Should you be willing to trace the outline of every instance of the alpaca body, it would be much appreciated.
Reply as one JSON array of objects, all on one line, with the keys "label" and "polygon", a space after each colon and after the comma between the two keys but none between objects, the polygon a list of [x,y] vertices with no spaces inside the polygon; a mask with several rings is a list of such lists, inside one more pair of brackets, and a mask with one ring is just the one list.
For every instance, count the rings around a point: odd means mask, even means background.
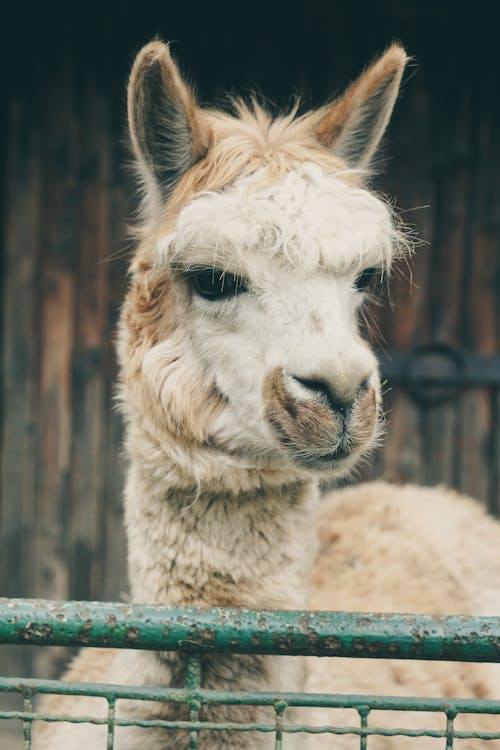
[{"label": "alpaca body", "polygon": [[[317,525],[319,549],[311,577],[311,591],[307,605],[308,609],[449,614],[497,615],[500,610],[500,525],[483,511],[477,502],[440,488],[395,487],[384,483],[373,483],[330,493],[315,511],[313,498],[297,511],[293,523],[299,520],[300,536]],[[500,665],[385,660],[266,657],[266,663],[254,657],[220,657],[221,673],[212,672],[213,686],[230,685],[232,675],[236,689],[267,686],[279,690],[306,689],[311,692],[437,697],[499,698],[500,694]],[[183,684],[184,676],[180,660],[171,654],[167,659],[153,653],[86,649],[76,660],[64,679],[146,685]],[[104,745],[105,729],[87,726],[56,728],[49,725],[41,731],[35,750],[95,750]],[[187,738],[170,733],[170,739],[152,730],[130,729],[117,731],[117,750],[130,750],[140,744],[149,750],[188,746]],[[373,717],[373,726],[443,729],[443,715],[385,713]],[[315,750],[357,750],[360,740],[354,737],[292,736],[286,738],[286,746]],[[375,750],[440,750],[442,741],[425,738],[371,738],[368,745]],[[47,699],[44,708],[56,712],[105,714],[104,701],[68,697]],[[306,710],[299,719],[312,724],[358,724],[351,712],[326,710]],[[121,715],[172,719],[172,710],[159,704],[124,704]],[[456,724],[462,729],[499,731],[500,717],[462,717]],[[241,748],[273,748],[272,739],[264,735],[244,736]],[[226,601],[220,592],[203,599],[197,594],[190,604],[235,603],[230,593]],[[499,750],[500,741],[470,741],[467,750]],[[201,747],[224,748],[222,736],[216,739],[201,735]],[[288,591],[288,581],[283,578],[283,595],[291,595],[295,607],[303,607],[302,595]],[[252,599],[261,595],[247,590],[240,606],[251,606]],[[249,716],[232,711],[230,718],[247,721]],[[286,602],[272,598],[268,606],[284,607]],[[239,748],[234,734],[228,747]],[[262,558],[253,561],[263,573]],[[185,580],[181,560],[179,575]],[[264,572],[279,575],[275,568]],[[269,720],[269,715],[263,714],[259,718]],[[245,676],[245,665],[252,670]],[[307,666],[306,679],[302,670]]]},{"label": "alpaca body", "polygon": [[[485,512],[478,502],[442,488],[399,487],[380,482],[333,492],[321,503],[318,515],[319,551],[311,582],[310,609],[334,609],[363,612],[498,616],[500,611],[500,523]],[[389,660],[309,659],[307,690],[313,692],[353,693],[379,695],[500,699],[500,665],[442,662]],[[445,729],[444,714],[375,712],[369,722],[372,726]],[[428,738],[393,738],[371,737],[367,746],[373,750],[442,750],[444,740]],[[500,732],[500,717],[471,715],[457,718],[456,729],[472,731]],[[359,720],[351,712],[315,711],[307,720],[317,724],[339,723],[359,725]],[[360,741],[354,737],[318,738],[312,746],[318,750],[357,750]],[[457,742],[470,750],[500,750],[500,740]]]}]

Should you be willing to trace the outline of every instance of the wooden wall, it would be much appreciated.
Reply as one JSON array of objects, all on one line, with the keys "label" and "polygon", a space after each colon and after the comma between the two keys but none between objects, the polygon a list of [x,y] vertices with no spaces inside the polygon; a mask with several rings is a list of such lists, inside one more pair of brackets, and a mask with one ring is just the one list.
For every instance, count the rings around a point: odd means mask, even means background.
[{"label": "wooden wall", "polygon": [[[19,11],[12,9],[0,32],[3,82],[0,149],[4,166],[1,186],[0,411],[0,595],[113,599],[127,591],[121,512],[120,422],[113,410],[114,357],[112,340],[130,248],[124,229],[136,203],[125,166],[124,89],[128,70],[137,48],[156,34],[176,41],[176,55],[198,85],[202,99],[212,100],[231,88],[244,92],[256,85],[278,104],[286,104],[291,93],[304,90],[310,103],[320,103],[337,91],[394,38],[400,38],[414,57],[389,135],[386,170],[376,186],[398,198],[398,205],[424,241],[409,268],[404,265],[392,285],[392,310],[388,303],[377,312],[388,349],[410,350],[417,345],[441,340],[462,350],[490,355],[500,350],[500,145],[500,100],[493,3],[480,2],[481,13],[457,2],[290,0],[286,3],[155,3],[141,2],[23,4]],[[417,407],[404,388],[394,387],[386,396],[389,423],[388,436],[371,472],[398,481],[450,484],[476,496],[495,512],[499,512],[500,395],[494,387],[469,389],[449,401],[430,408]],[[57,672],[60,652],[20,651],[0,652],[3,673]]]}]

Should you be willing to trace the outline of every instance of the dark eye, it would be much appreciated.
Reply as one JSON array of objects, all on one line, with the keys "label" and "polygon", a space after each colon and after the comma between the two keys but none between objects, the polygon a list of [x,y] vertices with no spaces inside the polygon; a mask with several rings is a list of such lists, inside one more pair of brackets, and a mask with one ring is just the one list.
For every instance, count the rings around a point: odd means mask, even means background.
[{"label": "dark eye", "polygon": [[192,284],[196,292],[205,299],[214,300],[225,298],[247,291],[247,286],[242,278],[218,269],[211,268],[197,271],[191,275]]},{"label": "dark eye", "polygon": [[357,290],[363,290],[369,287],[374,280],[378,274],[378,269],[374,268],[367,268],[362,271],[356,278],[355,283]]}]

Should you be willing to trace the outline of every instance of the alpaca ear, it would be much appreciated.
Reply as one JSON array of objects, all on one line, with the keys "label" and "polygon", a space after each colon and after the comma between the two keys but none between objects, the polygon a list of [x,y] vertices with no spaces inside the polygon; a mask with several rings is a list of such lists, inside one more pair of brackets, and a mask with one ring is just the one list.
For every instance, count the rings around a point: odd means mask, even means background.
[{"label": "alpaca ear", "polygon": [[160,197],[165,200],[185,172],[205,155],[208,148],[209,135],[193,92],[183,80],[167,46],[162,41],[151,41],[138,54],[133,65],[128,87],[128,119],[131,142],[141,175],[147,190],[159,191]]},{"label": "alpaca ear", "polygon": [[364,71],[358,79],[350,85],[341,97],[316,112],[315,135],[322,144],[330,148],[354,168],[368,168],[388,124],[397,96],[403,72],[408,59],[405,50],[395,43],[383,55]]}]

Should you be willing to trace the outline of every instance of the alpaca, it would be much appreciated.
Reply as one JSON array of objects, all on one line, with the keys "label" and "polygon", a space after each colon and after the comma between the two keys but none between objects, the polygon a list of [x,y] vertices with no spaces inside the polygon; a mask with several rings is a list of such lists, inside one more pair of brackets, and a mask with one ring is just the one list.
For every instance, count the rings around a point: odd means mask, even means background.
[{"label": "alpaca", "polygon": [[[319,550],[311,581],[310,608],[370,612],[400,612],[497,616],[500,611],[500,524],[485,512],[478,502],[443,488],[396,487],[383,482],[374,483],[335,491],[325,498],[318,510]],[[459,697],[500,699],[500,665],[405,661],[311,659],[308,666],[307,691],[431,697]],[[444,729],[444,715],[388,713],[370,719],[371,726]],[[369,737],[368,750],[443,750],[444,740]],[[467,731],[500,732],[500,716],[464,716],[456,719],[456,728]],[[312,746],[316,750],[357,750],[360,741],[352,736],[334,740],[318,737]],[[352,714],[319,709],[307,720],[319,725],[331,723],[353,724]],[[500,741],[456,741],[454,747],[470,750],[500,750]]]},{"label": "alpaca", "polygon": [[[155,40],[139,51],[131,73],[128,95],[130,137],[143,190],[142,216],[128,290],[119,325],[120,401],[126,424],[126,451],[130,462],[124,504],[132,601],[162,604],[301,609],[309,606],[337,608],[346,602],[358,609],[355,574],[342,574],[352,598],[338,590],[334,568],[336,534],[345,534],[344,564],[358,551],[358,536],[373,530],[369,512],[381,513],[372,495],[398,513],[400,492],[382,485],[335,494],[319,512],[324,555],[316,565],[319,481],[344,476],[370,451],[380,435],[380,383],[375,356],[358,331],[359,312],[368,291],[405,249],[405,240],[387,204],[366,187],[370,165],[389,120],[407,59],[404,49],[394,44],[334,102],[300,117],[295,111],[274,119],[255,102],[234,101],[231,113],[201,108],[163,43]],[[202,685],[220,689],[302,690],[306,684],[336,690],[348,682],[354,692],[357,683],[343,661],[310,662],[310,676],[306,675],[306,659],[228,655],[203,658]],[[182,654],[86,649],[77,658],[65,679],[129,684],[182,686],[186,675]],[[105,744],[105,727],[66,725],[41,726],[35,742],[35,750],[96,750]],[[120,727],[114,750],[189,748],[187,732]],[[265,750],[274,746],[274,737],[263,733],[200,733],[201,750]],[[218,707],[205,710],[204,717],[219,720],[267,721],[271,716],[265,708]],[[168,705],[124,703],[118,710],[120,716],[179,718],[186,715]],[[356,747],[359,740],[286,735],[285,748]],[[45,702],[61,712],[81,713],[102,711],[100,700],[67,697]],[[384,576],[384,560],[376,555],[362,577]],[[455,513],[446,495],[432,494],[431,508],[445,497],[446,510]],[[426,599],[409,601],[408,610],[427,609]],[[387,604],[373,597],[365,602],[376,611]],[[372,679],[374,693],[385,685],[380,675]],[[398,550],[404,559],[406,548],[400,537]],[[360,509],[356,525],[347,523]],[[422,514],[418,498],[414,513]],[[479,512],[468,506],[472,519]]]}]

